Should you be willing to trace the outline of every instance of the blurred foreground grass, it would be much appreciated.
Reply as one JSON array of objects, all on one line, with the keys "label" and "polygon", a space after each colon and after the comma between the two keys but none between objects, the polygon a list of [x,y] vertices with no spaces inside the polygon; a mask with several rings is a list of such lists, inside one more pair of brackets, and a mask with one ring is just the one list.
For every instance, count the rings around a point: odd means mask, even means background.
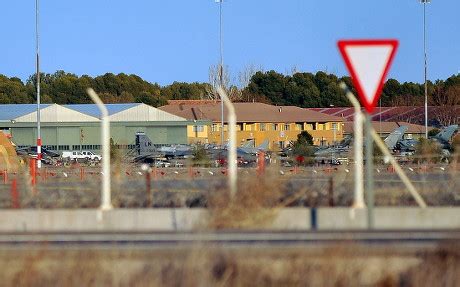
[{"label": "blurred foreground grass", "polygon": [[439,247],[433,250],[420,248],[399,250],[393,246],[383,248],[376,246],[345,245],[326,247],[289,247],[265,248],[261,246],[253,247],[227,248],[220,246],[178,246],[174,248],[128,248],[128,246],[115,246],[98,249],[89,247],[56,248],[35,246],[28,248],[0,249],[1,286],[460,286],[460,251],[457,245]]}]

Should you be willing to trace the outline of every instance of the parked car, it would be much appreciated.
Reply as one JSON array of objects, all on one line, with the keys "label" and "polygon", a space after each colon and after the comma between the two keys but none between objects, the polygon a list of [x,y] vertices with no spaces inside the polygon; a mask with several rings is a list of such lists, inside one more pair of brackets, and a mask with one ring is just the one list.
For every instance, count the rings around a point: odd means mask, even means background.
[{"label": "parked car", "polygon": [[167,161],[160,160],[156,160],[158,161],[155,161],[154,166],[157,167],[166,167],[166,168],[171,166],[171,163]]},{"label": "parked car", "polygon": [[62,158],[67,159],[79,161],[84,160],[100,161],[102,159],[102,155],[98,155],[90,151],[64,151],[62,154]]}]

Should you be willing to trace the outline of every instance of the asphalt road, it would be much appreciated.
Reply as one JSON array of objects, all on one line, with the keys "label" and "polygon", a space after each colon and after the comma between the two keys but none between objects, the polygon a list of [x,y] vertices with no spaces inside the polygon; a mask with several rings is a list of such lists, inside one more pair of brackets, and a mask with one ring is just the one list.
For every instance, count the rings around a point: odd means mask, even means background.
[{"label": "asphalt road", "polygon": [[347,231],[343,232],[335,231],[308,232],[256,231],[226,231],[204,232],[158,232],[152,233],[144,232],[122,233],[111,232],[99,233],[0,233],[0,248],[11,246],[31,245],[64,246],[85,245],[112,246],[116,245],[125,246],[141,246],[158,247],[200,244],[214,244],[226,246],[281,246],[285,247],[302,245],[307,246],[314,246],[342,244],[350,243],[376,246],[391,245],[434,247],[444,243],[451,243],[459,245],[460,235],[460,230],[429,231],[423,230],[414,230],[410,231]]}]

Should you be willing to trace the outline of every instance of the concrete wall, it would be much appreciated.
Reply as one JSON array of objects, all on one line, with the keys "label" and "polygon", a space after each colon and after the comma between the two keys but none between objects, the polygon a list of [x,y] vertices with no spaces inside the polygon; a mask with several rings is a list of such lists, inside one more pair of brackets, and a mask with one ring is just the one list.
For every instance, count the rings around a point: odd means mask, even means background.
[{"label": "concrete wall", "polygon": [[[106,212],[92,209],[60,210],[30,210],[6,210],[0,211],[0,232],[64,231],[158,231],[193,230],[206,229],[209,215],[205,209],[118,209]],[[367,229],[366,210],[355,210],[348,208],[322,208],[317,210],[315,219],[310,209],[298,208],[286,208],[270,212],[270,222],[263,227],[257,225],[252,229],[295,230],[311,230],[313,225],[318,230],[336,230]],[[375,208],[375,229],[424,229],[428,230],[443,229],[460,229],[460,208],[429,208],[425,209],[413,208]]]}]

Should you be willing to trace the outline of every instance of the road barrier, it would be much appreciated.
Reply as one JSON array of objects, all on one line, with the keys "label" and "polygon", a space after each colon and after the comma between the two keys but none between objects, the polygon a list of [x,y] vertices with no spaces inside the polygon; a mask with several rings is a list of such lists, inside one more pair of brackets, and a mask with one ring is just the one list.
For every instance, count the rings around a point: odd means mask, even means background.
[{"label": "road barrier", "polygon": [[[0,232],[32,232],[36,231],[53,232],[124,231],[128,232],[145,231],[178,231],[207,230],[211,214],[205,209],[182,209],[118,209],[102,212],[96,209],[41,210],[43,209],[5,210],[0,211]],[[251,227],[251,229],[260,230],[266,229],[275,230],[363,230],[367,228],[367,209],[343,208],[284,208],[271,211],[267,223]],[[435,230],[460,229],[460,208],[402,208],[376,207],[375,212],[375,229],[384,230]]]}]

